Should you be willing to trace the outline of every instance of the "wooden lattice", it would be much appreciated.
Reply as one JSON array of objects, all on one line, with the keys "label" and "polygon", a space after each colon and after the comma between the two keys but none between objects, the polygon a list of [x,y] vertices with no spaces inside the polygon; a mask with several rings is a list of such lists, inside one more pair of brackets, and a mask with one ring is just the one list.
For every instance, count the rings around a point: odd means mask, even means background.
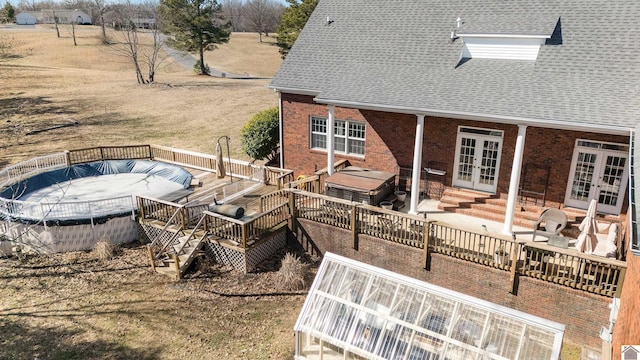
[{"label": "wooden lattice", "polygon": [[232,266],[235,269],[247,273],[253,270],[261,262],[274,254],[286,245],[286,231],[282,230],[275,234],[269,239],[250,249],[245,253],[228,248],[221,245],[216,240],[210,240],[205,243],[204,248],[206,254],[211,260],[221,264]]}]

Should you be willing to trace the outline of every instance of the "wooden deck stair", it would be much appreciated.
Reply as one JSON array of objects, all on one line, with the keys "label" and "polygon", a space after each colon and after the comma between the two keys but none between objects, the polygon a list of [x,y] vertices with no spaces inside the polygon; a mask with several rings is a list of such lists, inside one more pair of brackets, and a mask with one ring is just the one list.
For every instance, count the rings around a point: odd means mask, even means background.
[{"label": "wooden deck stair", "polygon": [[[507,200],[486,193],[465,189],[447,188],[444,192],[442,197],[438,206],[440,210],[473,216],[493,221],[504,222]],[[514,216],[514,225],[525,227],[533,227],[538,219],[543,208],[539,206],[523,204],[518,204]],[[586,212],[578,209],[562,208],[569,218],[567,226],[577,225]]]},{"label": "wooden deck stair", "polygon": [[[170,241],[174,242],[167,249],[157,256],[155,261],[153,261],[153,269],[158,273],[166,275],[178,279],[182,277],[193,261],[201,252],[208,234],[201,230],[190,229],[183,232],[186,235],[177,236],[180,233],[176,233],[177,237]],[[151,252],[149,256],[154,256]]]}]

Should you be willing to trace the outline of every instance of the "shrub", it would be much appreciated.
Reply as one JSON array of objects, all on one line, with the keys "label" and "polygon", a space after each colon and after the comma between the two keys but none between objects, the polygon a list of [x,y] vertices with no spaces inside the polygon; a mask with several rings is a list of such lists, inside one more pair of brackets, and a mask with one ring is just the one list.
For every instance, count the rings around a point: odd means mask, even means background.
[{"label": "shrub", "polygon": [[99,260],[105,261],[114,258],[116,251],[116,245],[112,244],[110,240],[106,238],[102,238],[96,243],[94,247],[93,252]]},{"label": "shrub", "polygon": [[300,258],[288,252],[282,260],[282,264],[276,275],[276,284],[279,289],[286,290],[302,290],[305,286],[305,281],[308,270],[308,266],[301,262]]},{"label": "shrub", "polygon": [[274,159],[277,153],[279,138],[279,112],[277,106],[257,113],[241,130],[241,138],[243,149],[253,160],[261,160],[267,157],[269,161]]},{"label": "shrub", "polygon": [[[201,64],[200,60],[197,60],[195,64],[194,63],[193,71],[197,74],[199,75],[202,74],[201,71]],[[203,75],[210,75],[210,69],[208,65],[206,63],[204,66],[204,71]]]}]

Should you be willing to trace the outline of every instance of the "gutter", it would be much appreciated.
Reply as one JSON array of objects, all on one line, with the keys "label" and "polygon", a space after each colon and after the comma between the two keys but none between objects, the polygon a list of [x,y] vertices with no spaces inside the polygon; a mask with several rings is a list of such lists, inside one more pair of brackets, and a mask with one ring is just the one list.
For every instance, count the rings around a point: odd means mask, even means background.
[{"label": "gutter", "polygon": [[552,35],[528,35],[494,34],[469,33],[461,33],[457,32],[456,35],[461,38],[467,37],[468,38],[500,38],[521,39],[550,39]]},{"label": "gutter", "polygon": [[595,124],[587,124],[569,123],[552,120],[547,120],[513,116],[507,116],[459,111],[450,111],[427,108],[412,108],[399,106],[381,105],[374,105],[366,103],[351,101],[329,100],[316,97],[313,101],[323,104],[351,108],[356,108],[376,111],[391,112],[438,117],[446,117],[459,119],[494,122],[516,125],[529,125],[541,127],[547,127],[565,130],[595,132],[613,135],[619,135],[628,136],[630,128],[626,127],[609,126],[605,127]]},{"label": "gutter", "polygon": [[316,96],[320,94],[320,91],[315,90],[311,90],[296,88],[279,87],[277,86],[268,85],[267,88],[272,89],[281,93],[287,93],[301,95],[309,95]]},{"label": "gutter", "polygon": [[638,222],[640,209],[638,201],[640,197],[638,186],[640,186],[640,174],[636,173],[640,168],[639,161],[640,163],[640,145],[638,137],[640,137],[640,126],[635,131],[630,129],[630,159],[631,159],[629,176],[628,199],[630,208],[629,215],[629,247],[632,255],[636,256],[640,256],[640,249],[638,239],[640,231],[640,226]]}]

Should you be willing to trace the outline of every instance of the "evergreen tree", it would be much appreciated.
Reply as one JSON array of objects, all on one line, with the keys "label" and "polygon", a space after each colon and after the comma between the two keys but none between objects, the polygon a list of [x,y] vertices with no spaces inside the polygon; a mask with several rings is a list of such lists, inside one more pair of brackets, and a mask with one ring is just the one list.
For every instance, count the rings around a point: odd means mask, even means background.
[{"label": "evergreen tree", "polygon": [[160,0],[160,12],[165,22],[165,31],[173,37],[167,40],[168,45],[180,50],[199,53],[200,67],[200,74],[206,74],[206,65],[204,61],[204,51],[216,49],[216,44],[228,42],[230,34],[230,24],[223,18],[221,7],[216,0]]},{"label": "evergreen tree", "polygon": [[3,10],[2,11],[2,18],[4,18],[4,21],[9,22],[13,22],[15,19],[15,10],[11,4],[7,1],[4,6]]},{"label": "evergreen tree", "polygon": [[285,58],[315,8],[317,4],[318,0],[303,0],[300,2],[297,0],[287,0],[290,6],[286,9],[276,30],[278,34],[277,39],[277,44],[280,49],[278,49],[283,59]]}]

